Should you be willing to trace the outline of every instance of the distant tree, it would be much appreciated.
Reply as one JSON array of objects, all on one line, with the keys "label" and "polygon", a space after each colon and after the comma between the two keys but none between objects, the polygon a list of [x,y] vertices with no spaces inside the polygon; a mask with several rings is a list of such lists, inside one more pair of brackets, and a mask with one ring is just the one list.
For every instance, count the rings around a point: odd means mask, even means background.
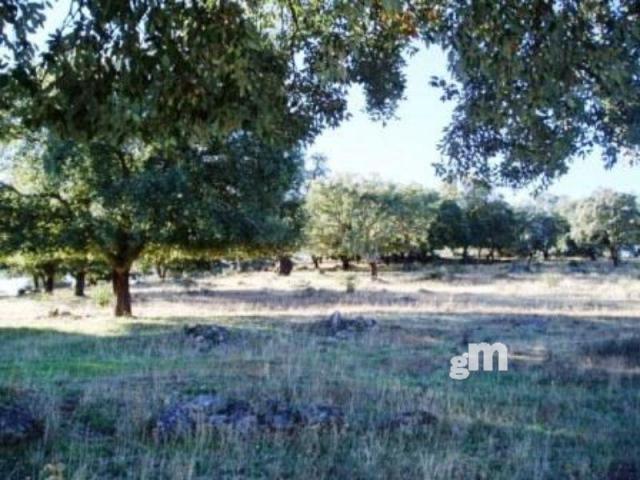
[{"label": "distant tree", "polygon": [[428,256],[433,256],[436,246],[429,234],[430,229],[436,217],[439,198],[438,193],[419,186],[413,185],[409,186],[390,186],[386,188],[387,204],[390,212],[394,239],[387,247],[388,253],[402,254],[409,259],[417,258],[424,262]]},{"label": "distant tree", "polygon": [[371,267],[371,276],[377,276],[377,263],[381,255],[390,248],[395,238],[393,211],[389,201],[394,197],[389,193],[390,186],[374,180],[358,180],[348,177],[343,177],[334,180],[314,183],[308,193],[306,206],[308,219],[306,236],[310,250],[319,254],[339,258],[344,270],[348,270],[353,259],[358,258],[365,258]]},{"label": "distant tree", "polygon": [[5,185],[0,185],[0,250],[9,266],[17,270],[31,274],[34,278],[34,282],[37,286],[42,278],[43,287],[46,293],[53,293],[56,275],[62,262],[67,253],[64,248],[65,242],[65,222],[64,207],[51,200],[32,194],[27,196],[20,194],[16,190]]},{"label": "distant tree", "polygon": [[514,212],[510,205],[502,199],[490,200],[486,205],[485,208],[480,210],[480,215],[476,219],[476,223],[481,220],[484,224],[481,230],[482,236],[479,240],[479,246],[488,249],[487,257],[490,261],[494,259],[496,252],[500,254],[504,251],[512,247],[515,241],[517,233],[517,226]]},{"label": "distant tree", "polygon": [[541,252],[545,260],[549,258],[549,254],[551,249],[558,246],[559,242],[569,231],[569,225],[567,220],[563,216],[556,212],[548,212],[537,210],[533,207],[528,207],[517,211],[517,229],[519,249],[531,259],[536,252]]},{"label": "distant tree", "polygon": [[463,261],[466,261],[468,257],[468,250],[471,240],[471,236],[468,222],[465,213],[456,200],[450,199],[445,199],[439,203],[434,220],[429,228],[430,243],[433,247],[438,249],[448,247],[452,249],[461,248],[462,252]]},{"label": "distant tree", "polygon": [[618,266],[620,262],[620,249],[625,246],[634,247],[640,240],[640,213],[635,195],[615,192],[610,190],[602,190],[577,203],[575,213],[570,217],[571,227],[571,236],[579,243],[593,243],[607,249],[614,266]]},{"label": "distant tree", "polygon": [[515,215],[513,210],[507,202],[493,194],[490,186],[483,181],[471,180],[465,184],[459,200],[464,211],[469,235],[469,245],[477,247],[479,258],[483,249],[488,249],[487,259],[493,260],[496,252],[500,252],[514,244],[516,235],[515,226]]}]

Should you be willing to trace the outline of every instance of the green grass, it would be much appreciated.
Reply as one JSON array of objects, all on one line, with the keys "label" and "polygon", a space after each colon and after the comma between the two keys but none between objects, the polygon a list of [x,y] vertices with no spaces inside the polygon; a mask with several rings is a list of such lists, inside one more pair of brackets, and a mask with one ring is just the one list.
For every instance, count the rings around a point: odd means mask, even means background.
[{"label": "green grass", "polygon": [[[234,339],[230,344],[201,353],[180,339],[181,326],[190,319],[166,319],[155,328],[153,322],[122,324],[119,333],[100,336],[47,329],[0,329],[0,387],[28,393],[33,409],[45,418],[46,434],[42,440],[17,449],[0,449],[0,479],[51,478],[51,472],[64,467],[62,478],[201,479],[216,478],[338,478],[361,479],[427,478],[548,479],[606,479],[613,465],[640,459],[640,375],[631,362],[616,361],[616,346],[621,345],[620,356],[634,355],[627,342],[601,344],[603,339],[639,333],[640,325],[628,319],[609,319],[596,328],[590,322],[550,317],[543,333],[531,322],[516,322],[516,316],[463,315],[445,314],[380,314],[378,331],[350,340],[329,340],[295,327],[287,316],[195,319],[191,321],[233,324]],[[243,436],[232,432],[217,432],[159,444],[151,437],[150,422],[173,398],[212,390],[259,405],[275,397],[297,403],[329,403],[344,409],[349,426],[341,431],[302,431],[289,435],[262,433]],[[540,359],[512,359],[508,373],[475,373],[466,381],[456,382],[448,378],[449,357],[461,352],[465,330],[471,338],[516,343],[524,351],[541,344],[554,355]],[[438,416],[437,424],[410,432],[381,430],[376,425],[397,412],[426,409]]]}]

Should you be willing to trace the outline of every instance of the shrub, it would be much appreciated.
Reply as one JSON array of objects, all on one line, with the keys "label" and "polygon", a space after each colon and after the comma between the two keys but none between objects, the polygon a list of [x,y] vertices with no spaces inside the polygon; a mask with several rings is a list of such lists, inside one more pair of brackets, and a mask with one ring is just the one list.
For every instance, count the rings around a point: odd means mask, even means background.
[{"label": "shrub", "polygon": [[112,289],[109,285],[103,284],[96,287],[93,291],[92,296],[97,306],[104,308],[110,305],[112,301],[113,295]]}]

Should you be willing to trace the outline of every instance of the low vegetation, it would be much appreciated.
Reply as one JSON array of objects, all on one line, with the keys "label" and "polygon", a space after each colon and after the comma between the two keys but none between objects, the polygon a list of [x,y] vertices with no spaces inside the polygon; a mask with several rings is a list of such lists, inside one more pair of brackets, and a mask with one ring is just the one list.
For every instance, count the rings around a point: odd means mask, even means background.
[{"label": "low vegetation", "polygon": [[[101,287],[88,287],[88,299],[75,298],[70,290],[60,290],[51,296],[0,299],[0,387],[2,403],[17,402],[31,412],[42,427],[41,435],[19,445],[1,445],[0,476],[8,479],[29,478],[295,478],[311,475],[315,478],[562,478],[603,479],[636,478],[640,468],[637,432],[640,428],[639,355],[640,272],[632,262],[614,271],[607,263],[588,264],[588,272],[575,273],[567,263],[534,264],[537,273],[512,273],[509,264],[446,267],[410,272],[382,269],[378,282],[369,279],[366,265],[358,264],[354,272],[300,270],[287,277],[265,272],[197,277],[189,284],[147,278],[132,288],[140,316],[116,321],[91,298]],[[341,420],[318,429],[291,421],[291,428],[244,430],[228,422],[222,426],[197,429],[186,436],[159,438],[153,434],[158,418],[181,402],[193,401],[200,395],[220,395],[256,412],[268,411],[275,402],[305,411],[319,404],[338,412]],[[449,360],[473,341],[501,341],[510,349],[509,372],[477,372],[464,382],[449,379]],[[346,275],[358,280],[351,294],[344,290]],[[364,326],[335,334],[342,324]]]}]

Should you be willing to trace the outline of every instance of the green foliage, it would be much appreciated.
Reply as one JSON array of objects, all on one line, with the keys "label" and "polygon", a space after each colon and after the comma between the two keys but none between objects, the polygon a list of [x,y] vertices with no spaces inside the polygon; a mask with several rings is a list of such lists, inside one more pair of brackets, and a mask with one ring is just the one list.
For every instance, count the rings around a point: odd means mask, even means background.
[{"label": "green foliage", "polygon": [[622,154],[636,152],[640,139],[640,92],[637,85],[640,35],[637,9],[632,1],[575,2],[566,0],[556,2],[503,0],[492,2],[423,1],[307,2],[280,0],[243,2],[173,1],[108,2],[72,0],[69,14],[48,41],[41,57],[35,58],[30,34],[42,27],[45,2],[9,0],[0,11],[0,44],[6,52],[1,83],[3,110],[13,110],[4,120],[21,119],[32,128],[46,127],[71,140],[108,145],[121,152],[135,142],[164,147],[195,143],[247,130],[266,138],[293,143],[310,140],[326,126],[335,126],[346,117],[346,87],[355,83],[363,85],[369,113],[376,118],[389,119],[403,95],[405,57],[414,51],[416,38],[446,50],[455,85],[439,78],[432,81],[457,105],[441,146],[447,161],[439,167],[442,174],[484,177],[517,186],[535,180],[544,185],[565,172],[571,159],[600,146],[608,166],[614,164]]},{"label": "green foliage", "polygon": [[111,286],[103,283],[99,285],[94,288],[91,295],[96,305],[102,308],[108,307],[111,303],[113,299],[113,290]]},{"label": "green foliage", "polygon": [[[501,198],[493,195],[490,187],[482,182],[471,182],[465,186],[459,200],[465,214],[466,224],[462,227],[469,230],[468,245],[481,249],[485,248],[489,250],[488,257],[493,258],[494,254],[512,246],[516,237],[516,230],[515,213],[508,203]],[[463,232],[460,237],[464,238]]]},{"label": "green foliage", "polygon": [[318,134],[324,126],[336,126],[346,115],[347,85],[358,82],[364,86],[371,115],[388,118],[402,95],[404,80],[401,69],[411,39],[400,33],[400,17],[377,5],[325,4],[300,4],[296,2],[210,2],[200,1],[88,2],[72,0],[69,15],[50,38],[39,61],[23,72],[21,97],[10,113],[28,132],[48,132],[44,155],[48,185],[55,185],[86,223],[79,231],[88,234],[87,243],[108,261],[117,277],[118,314],[130,314],[127,272],[147,246],[215,251],[270,252],[295,248],[302,226],[300,190],[302,186],[300,146]]},{"label": "green foliage", "polygon": [[403,232],[398,229],[398,193],[392,185],[373,180],[360,180],[350,177],[341,177],[333,180],[313,183],[308,194],[306,206],[308,218],[306,234],[309,248],[316,254],[351,259],[361,256],[375,262],[381,255],[389,252],[398,241],[404,240]]},{"label": "green foliage", "polygon": [[440,173],[461,177],[472,175],[514,186],[536,181],[543,186],[566,172],[571,160],[600,147],[607,166],[613,165],[622,154],[637,152],[640,141],[640,91],[637,80],[639,69],[640,24],[635,3],[631,1],[602,1],[598,2],[497,0],[489,2],[444,2],[444,8],[438,8],[439,42],[449,53],[450,69],[456,84],[448,84],[445,80],[435,79],[433,83],[443,88],[443,96],[456,102],[453,118],[445,133],[441,148],[449,161],[440,165]]},{"label": "green foliage", "polygon": [[537,210],[533,208],[526,208],[517,212],[517,221],[519,233],[518,238],[518,250],[525,255],[532,255],[540,251],[546,259],[549,255],[551,249],[559,246],[560,241],[569,231],[569,225],[567,220],[557,212],[548,212]]},{"label": "green foliage", "polygon": [[471,234],[465,213],[456,200],[450,199],[444,199],[439,203],[434,220],[429,229],[429,242],[432,248],[440,249],[446,247],[453,249],[458,248],[467,248],[471,242]]},{"label": "green foliage", "polygon": [[614,265],[619,263],[619,251],[621,247],[633,247],[640,242],[640,213],[636,197],[630,194],[620,193],[609,190],[602,190],[576,204],[574,211],[570,218],[571,226],[571,236],[579,244],[593,244],[608,249]]}]

